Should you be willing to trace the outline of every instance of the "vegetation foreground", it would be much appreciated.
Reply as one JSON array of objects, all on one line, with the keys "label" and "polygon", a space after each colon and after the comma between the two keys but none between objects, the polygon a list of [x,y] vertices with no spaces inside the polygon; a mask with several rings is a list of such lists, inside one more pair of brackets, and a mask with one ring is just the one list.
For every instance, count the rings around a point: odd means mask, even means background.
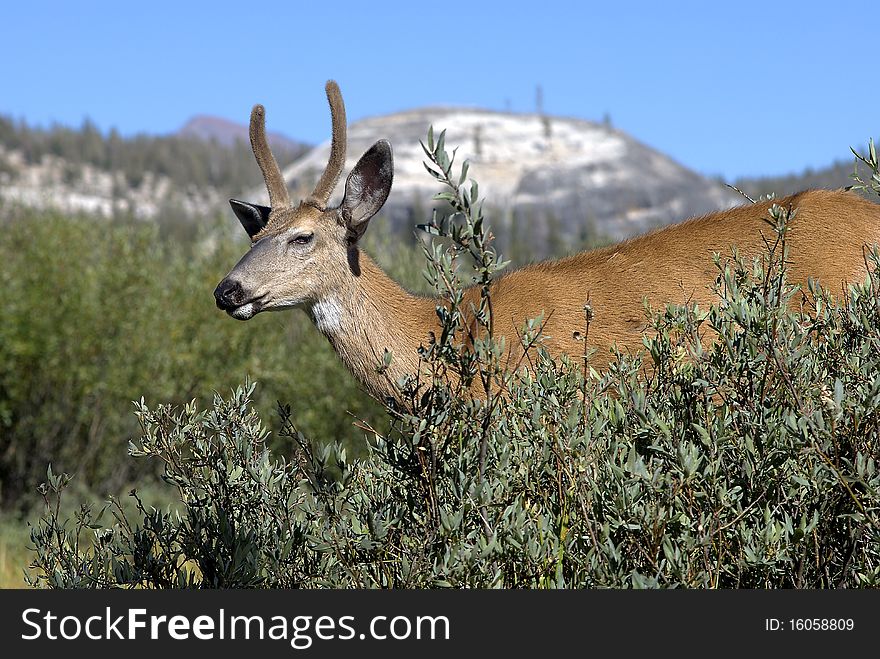
[{"label": "vegetation foreground", "polygon": [[[135,405],[139,436],[128,448],[135,460],[158,465],[180,502],[174,510],[151,507],[133,492],[134,507],[112,498],[101,516],[85,505],[69,520],[58,502],[71,479],[51,472],[42,489],[47,513],[30,531],[35,552],[29,584],[55,587],[866,587],[880,582],[880,475],[877,471],[880,406],[880,253],[868,251],[869,278],[842,295],[786,283],[786,231],[797,223],[796,209],[774,207],[768,217],[767,248],[763,258],[748,263],[735,254],[718,256],[717,303],[707,310],[686,306],[647,311],[643,353],[618,356],[603,374],[590,367],[590,355],[553,361],[542,348],[540,317],[522,329],[530,369],[505,368],[505,346],[493,341],[490,299],[481,298],[483,336],[469,351],[461,349],[461,280],[487,282],[502,268],[482,220],[476,189],[457,176],[441,142],[430,141],[427,157],[450,187],[444,198],[457,214],[424,227],[437,238],[426,246],[426,278],[449,303],[442,334],[420,354],[430,376],[400,380],[401,401],[386,403],[387,427],[360,420],[371,441],[368,456],[356,457],[340,443],[312,444],[296,426],[296,406],[280,405],[272,434],[253,400],[261,389],[248,382],[203,411],[196,405]],[[585,305],[583,337],[604,311]],[[877,158],[870,154],[874,192],[880,191]],[[482,400],[466,395],[474,381],[486,392]],[[387,354],[377,368],[387,367],[395,355]]]}]

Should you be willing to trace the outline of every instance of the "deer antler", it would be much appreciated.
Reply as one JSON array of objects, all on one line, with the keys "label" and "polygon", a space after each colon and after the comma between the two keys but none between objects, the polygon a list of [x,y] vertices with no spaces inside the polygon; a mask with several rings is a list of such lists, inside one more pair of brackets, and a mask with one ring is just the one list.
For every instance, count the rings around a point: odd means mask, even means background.
[{"label": "deer antler", "polygon": [[340,90],[336,82],[331,80],[326,83],[326,92],[331,111],[332,121],[332,141],[330,157],[328,163],[309,200],[321,207],[326,206],[342,172],[345,164],[346,150],[346,118],[344,104]]},{"label": "deer antler", "polygon": [[270,207],[275,208],[290,206],[290,198],[282,175],[278,165],[269,147],[265,132],[265,110],[263,106],[258,104],[253,107],[250,122],[250,139],[253,152],[263,175],[268,192]]}]

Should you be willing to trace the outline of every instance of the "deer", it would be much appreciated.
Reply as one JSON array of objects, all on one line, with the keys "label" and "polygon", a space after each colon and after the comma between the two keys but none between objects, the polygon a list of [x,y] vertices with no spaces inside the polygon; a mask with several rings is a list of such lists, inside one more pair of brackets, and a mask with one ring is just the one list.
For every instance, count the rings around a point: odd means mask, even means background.
[{"label": "deer", "polygon": [[[329,162],[311,194],[294,205],[266,138],[264,106],[254,105],[250,119],[250,142],[268,191],[269,207],[231,199],[232,210],[251,239],[251,247],[213,291],[217,307],[242,322],[262,312],[302,308],[368,394],[382,401],[399,399],[395,382],[420,370],[419,348],[440,332],[437,310],[444,300],[410,293],[385,273],[360,247],[360,240],[390,194],[393,177],[393,149],[387,140],[378,140],[362,156],[346,178],[341,204],[332,207],[329,200],[343,172],[346,155],[346,113],[339,86],[332,80],[325,85],[333,125]],[[880,206],[845,190],[809,190],[777,200],[748,204],[685,220],[621,242],[564,258],[536,263],[502,274],[490,285],[495,335],[515,344],[527,319],[543,317],[543,344],[552,356],[579,357],[585,348],[577,332],[584,326],[584,303],[588,300],[595,313],[587,335],[594,362],[611,361],[614,345],[620,350],[640,348],[645,327],[644,300],[653,305],[695,303],[706,309],[713,301],[712,285],[718,272],[712,255],[727,253],[734,245],[745,258],[753,258],[763,252],[770,204],[798,209],[787,233],[790,281],[804,287],[811,277],[829,290],[865,279],[868,267],[863,248],[880,242]],[[479,289],[467,288],[462,307],[479,306]],[[382,373],[377,367],[386,349],[394,357]]]}]

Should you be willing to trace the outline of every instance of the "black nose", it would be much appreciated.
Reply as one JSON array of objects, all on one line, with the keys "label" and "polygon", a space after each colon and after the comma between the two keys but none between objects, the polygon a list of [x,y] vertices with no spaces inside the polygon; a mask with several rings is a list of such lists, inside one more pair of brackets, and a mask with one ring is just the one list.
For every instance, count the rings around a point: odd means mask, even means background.
[{"label": "black nose", "polygon": [[228,310],[240,305],[242,290],[241,284],[237,281],[225,279],[215,288],[214,295],[217,306],[224,311]]}]

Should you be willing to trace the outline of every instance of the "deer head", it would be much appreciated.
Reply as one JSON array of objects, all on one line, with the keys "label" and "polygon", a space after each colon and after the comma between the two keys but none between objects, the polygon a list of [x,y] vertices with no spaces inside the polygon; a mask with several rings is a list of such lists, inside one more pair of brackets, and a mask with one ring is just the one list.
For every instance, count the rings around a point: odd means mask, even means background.
[{"label": "deer head", "polygon": [[236,319],[247,320],[262,311],[279,310],[300,306],[309,307],[333,296],[345,277],[359,275],[357,243],[366,230],[369,221],[386,201],[392,185],[393,165],[391,146],[386,140],[379,140],[363,155],[346,180],[344,198],[338,207],[329,207],[329,200],[344,168],[346,148],[346,122],[344,105],[338,85],[329,80],[325,87],[332,117],[332,143],[329,161],[312,194],[296,205],[292,204],[281,172],[267,142],[265,131],[265,110],[260,104],[253,107],[250,122],[250,141],[256,160],[262,172],[269,195],[269,208],[231,198],[232,209],[251,238],[251,248],[213,291],[217,306]]}]

